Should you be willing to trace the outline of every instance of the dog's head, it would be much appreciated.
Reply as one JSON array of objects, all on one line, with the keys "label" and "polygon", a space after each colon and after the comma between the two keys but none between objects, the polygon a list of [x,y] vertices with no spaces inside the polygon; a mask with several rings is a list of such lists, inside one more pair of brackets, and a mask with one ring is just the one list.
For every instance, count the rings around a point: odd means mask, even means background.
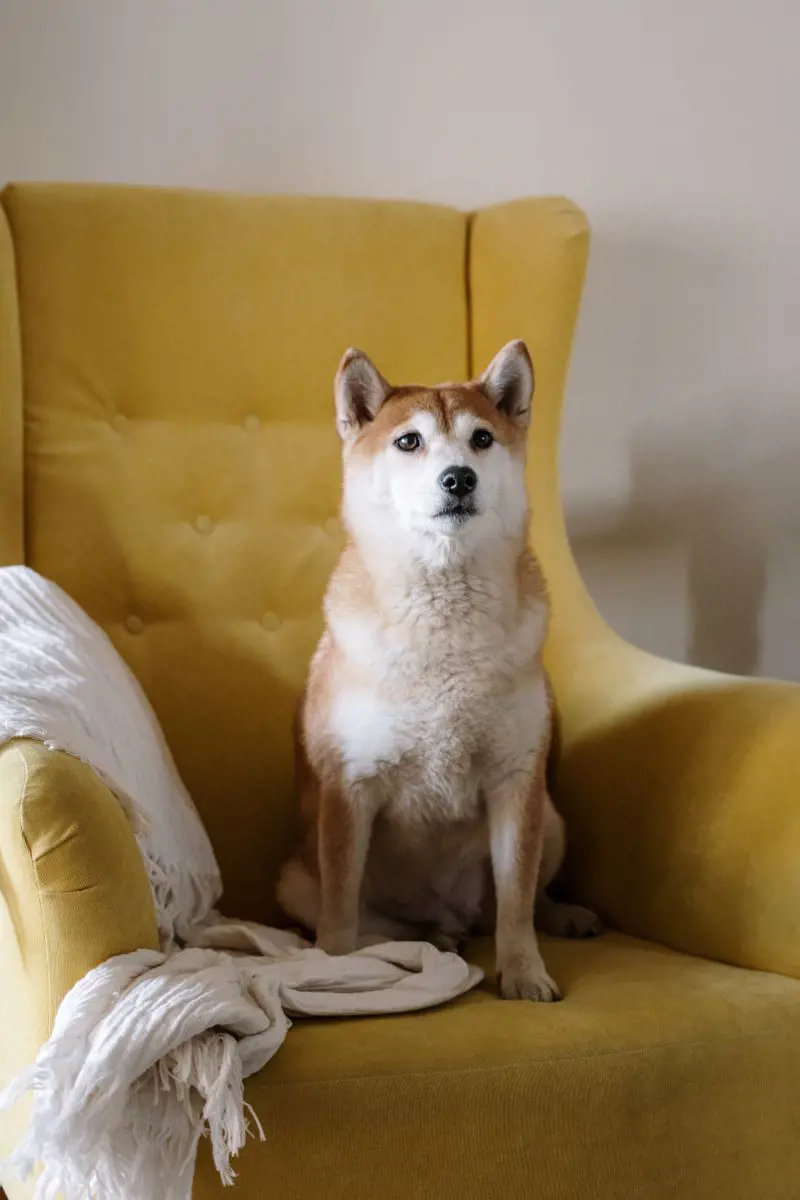
[{"label": "dog's head", "polygon": [[400,538],[423,547],[473,547],[483,540],[521,536],[527,524],[527,500],[524,481],[525,452],[533,389],[533,368],[524,342],[514,341],[505,346],[478,380],[464,384],[392,387],[362,351],[349,349],[341,361],[335,383],[336,423],[345,448],[344,517],[354,537],[372,540]]}]

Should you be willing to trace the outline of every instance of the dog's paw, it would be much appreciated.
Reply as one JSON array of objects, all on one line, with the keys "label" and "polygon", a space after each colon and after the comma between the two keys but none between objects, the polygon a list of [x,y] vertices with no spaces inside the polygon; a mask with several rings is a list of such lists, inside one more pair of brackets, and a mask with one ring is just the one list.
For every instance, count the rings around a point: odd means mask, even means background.
[{"label": "dog's paw", "polygon": [[467,941],[467,936],[465,932],[461,931],[446,931],[442,929],[434,929],[430,935],[430,940],[435,947],[441,951],[461,954]]},{"label": "dog's paw", "polygon": [[549,975],[541,962],[523,962],[500,969],[498,980],[500,994],[503,999],[516,1000],[520,999],[538,1002],[555,1002],[561,1000],[561,993],[557,985]]},{"label": "dog's paw", "polygon": [[543,908],[540,920],[537,914],[536,923],[538,928],[551,935],[566,938],[591,938],[603,933],[602,923],[594,912],[580,905],[549,901]]},{"label": "dog's paw", "polygon": [[603,931],[603,924],[599,917],[591,910],[581,905],[565,905],[568,911],[564,937],[591,938],[600,935]]}]

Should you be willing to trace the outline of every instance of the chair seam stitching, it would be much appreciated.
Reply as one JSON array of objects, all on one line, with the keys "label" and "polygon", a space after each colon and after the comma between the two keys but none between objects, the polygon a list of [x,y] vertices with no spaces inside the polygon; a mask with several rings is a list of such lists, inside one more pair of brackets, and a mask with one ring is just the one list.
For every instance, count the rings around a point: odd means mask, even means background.
[{"label": "chair seam stitching", "polygon": [[41,932],[44,945],[47,982],[48,1014],[48,1025],[51,1031],[54,1018],[53,1005],[53,988],[51,962],[51,950],[44,913],[43,901],[37,862],[34,857],[32,847],[26,832],[24,814],[27,801],[27,795],[29,780],[29,766],[24,754],[18,748],[16,752],[22,761],[24,776],[21,792],[21,801],[19,807],[19,814],[20,832],[29,854],[36,885],[36,892],[39,909]]},{"label": "chair seam stitching", "polygon": [[364,1074],[317,1080],[283,1081],[264,1084],[266,1089],[333,1086],[348,1083],[380,1080],[395,1081],[406,1079],[429,1078],[475,1074],[479,1075],[519,1071],[533,1065],[584,1063],[606,1059],[630,1057],[635,1055],[648,1056],[655,1052],[686,1048],[691,1049],[713,1046],[719,1043],[739,1041],[782,1032],[781,1026],[719,1035],[706,1039],[691,1041],[675,1041],[652,1046],[633,1047],[625,1049],[602,1051],[596,1053],[528,1058],[523,1061],[501,1064],[488,1064],[484,1066],[449,1067],[442,1069],[394,1072],[388,1071],[383,1074]]}]

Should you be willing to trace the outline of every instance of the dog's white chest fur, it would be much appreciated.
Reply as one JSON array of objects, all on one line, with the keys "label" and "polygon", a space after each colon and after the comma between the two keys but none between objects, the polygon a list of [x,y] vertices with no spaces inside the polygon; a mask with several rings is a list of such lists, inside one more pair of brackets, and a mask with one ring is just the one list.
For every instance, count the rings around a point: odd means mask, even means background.
[{"label": "dog's white chest fur", "polygon": [[536,657],[543,638],[545,611],[538,603],[520,609],[479,576],[461,571],[432,585],[409,589],[401,617],[389,623],[377,616],[353,620],[334,617],[329,628],[351,669],[333,702],[331,729],[347,778],[376,788],[375,802],[390,821],[406,826],[472,821],[478,816],[480,780],[487,771],[513,770],[540,746],[547,714],[545,684]]}]

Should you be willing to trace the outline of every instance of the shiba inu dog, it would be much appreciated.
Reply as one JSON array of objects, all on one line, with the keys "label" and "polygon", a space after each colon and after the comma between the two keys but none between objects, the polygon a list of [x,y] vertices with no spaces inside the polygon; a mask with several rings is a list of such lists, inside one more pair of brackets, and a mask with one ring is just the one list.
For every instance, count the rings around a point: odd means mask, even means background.
[{"label": "shiba inu dog", "polygon": [[544,781],[552,719],[549,685],[542,661],[549,605],[540,569],[528,545],[529,508],[524,474],[534,375],[526,345],[516,340],[502,349],[479,379],[465,384],[392,387],[360,350],[347,350],[335,379],[335,408],[344,461],[342,519],[349,538],[328,586],[325,602],[326,628],[313,658],[296,728],[297,782],[306,837],[280,877],[278,899],[288,915],[316,932],[317,944],[333,955],[353,951],[361,939],[426,938],[443,948],[457,949],[471,932],[494,924],[500,995],[549,1002],[561,997],[542,960],[533,924],[560,935],[583,936],[599,930],[594,913],[554,902],[544,890],[562,862],[564,824],[550,801]]}]

